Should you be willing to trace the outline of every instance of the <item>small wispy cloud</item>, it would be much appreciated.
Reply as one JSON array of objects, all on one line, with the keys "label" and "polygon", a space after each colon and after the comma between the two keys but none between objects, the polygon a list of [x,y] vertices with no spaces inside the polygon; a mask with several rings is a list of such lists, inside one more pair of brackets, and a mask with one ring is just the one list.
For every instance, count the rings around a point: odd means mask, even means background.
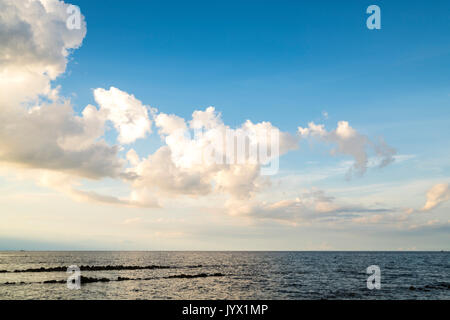
[{"label": "small wispy cloud", "polygon": [[437,184],[434,186],[427,192],[426,197],[426,203],[422,209],[422,211],[429,211],[435,208],[441,204],[449,200],[450,200],[450,191],[449,184],[447,183],[440,183],[442,184]]},{"label": "small wispy cloud", "polygon": [[383,167],[393,162],[396,150],[386,144],[384,140],[380,138],[376,142],[352,128],[347,121],[339,121],[336,129],[332,131],[327,131],[323,125],[310,122],[307,127],[298,127],[298,134],[303,138],[313,137],[326,143],[330,143],[336,147],[329,152],[333,155],[340,154],[352,156],[355,161],[348,171],[347,175],[350,179],[354,172],[358,175],[363,175],[366,171],[368,167],[369,161],[368,149],[369,149],[375,154],[378,159],[378,167]]}]

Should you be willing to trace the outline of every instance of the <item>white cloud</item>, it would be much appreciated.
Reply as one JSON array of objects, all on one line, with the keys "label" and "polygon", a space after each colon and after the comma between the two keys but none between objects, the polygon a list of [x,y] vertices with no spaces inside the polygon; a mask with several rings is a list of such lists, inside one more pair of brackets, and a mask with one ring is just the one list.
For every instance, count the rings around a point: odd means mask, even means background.
[{"label": "white cloud", "polygon": [[312,122],[310,122],[306,128],[298,127],[298,132],[301,137],[306,138],[310,136],[315,137],[322,141],[332,144],[336,146],[331,152],[332,155],[338,154],[349,155],[354,158],[354,164],[347,173],[350,178],[355,170],[358,175],[362,175],[367,171],[369,157],[368,152],[370,148],[379,159],[379,167],[383,167],[394,161],[395,149],[389,146],[381,139],[377,142],[372,141],[366,136],[359,133],[353,128],[349,124],[347,121],[339,121],[337,128],[333,131],[327,131],[324,127],[324,125],[318,125]]},{"label": "white cloud", "polygon": [[153,154],[139,162],[139,164],[128,171],[136,174],[137,178],[132,181],[132,185],[133,189],[138,191],[144,189],[152,190],[153,193],[157,193],[161,196],[196,195],[205,195],[209,193],[212,188],[209,182],[208,172],[199,166],[188,169],[177,167],[172,161],[170,148],[167,146],[163,146]]},{"label": "white cloud", "polygon": [[[134,190],[145,188],[158,194],[171,197],[184,195],[195,196],[203,196],[213,193],[225,193],[234,198],[250,198],[257,192],[269,184],[268,179],[260,175],[261,163],[240,163],[236,161],[225,162],[227,143],[224,138],[227,132],[236,137],[244,135],[250,139],[250,143],[261,144],[266,143],[266,149],[271,155],[270,144],[262,136],[268,132],[276,131],[280,139],[279,144],[279,153],[282,154],[298,147],[296,139],[289,134],[281,131],[269,122],[263,122],[255,124],[247,120],[240,128],[233,129],[223,123],[220,115],[212,106],[204,110],[193,111],[192,118],[189,122],[175,115],[169,115],[162,113],[154,113],[154,121],[162,140],[167,144],[148,157],[141,160],[132,152],[128,157],[132,167],[126,172],[134,174],[138,177],[131,182]],[[208,156],[214,154],[219,159],[224,161],[208,161]]]},{"label": "white cloud", "polygon": [[[39,169],[28,169],[24,170],[13,172],[16,179],[25,180],[23,179],[35,181],[38,186],[50,188],[64,194],[77,201],[88,202],[97,204],[101,204],[140,208],[156,208],[160,206],[156,199],[148,196],[144,198],[133,192],[130,195],[128,199],[103,194],[93,191],[88,191],[80,189],[82,184],[80,179],[72,175],[61,172]],[[1,172],[3,176],[6,173]]]},{"label": "white cloud", "polygon": [[433,209],[440,205],[442,203],[446,201],[450,200],[450,191],[449,184],[447,183],[440,183],[442,184],[437,184],[430,189],[427,193],[426,196],[427,200],[426,203],[422,209],[424,211],[428,211]]},{"label": "white cloud", "polygon": [[68,5],[61,1],[11,0],[1,0],[0,8],[0,89],[8,94],[0,94],[0,106],[4,108],[13,106],[26,100],[33,100],[39,95],[47,95],[51,93],[50,81],[54,79],[65,71],[67,60],[70,50],[80,46],[86,33],[86,24],[82,15],[81,28],[73,30],[66,29],[67,9]]},{"label": "white cloud", "polygon": [[139,208],[159,208],[160,206],[158,202],[155,198],[151,197],[143,198],[137,196],[133,193],[131,194],[129,199],[123,199],[116,197],[107,195],[103,195],[98,193],[94,191],[86,191],[73,188],[64,191],[69,195],[69,196],[78,201],[83,201],[100,204],[118,205],[121,206]]},{"label": "white cloud", "polygon": [[350,204],[343,201],[337,200],[333,197],[328,195],[322,190],[316,188],[312,188],[300,194],[295,198],[280,200],[272,202],[261,200],[250,201],[237,199],[231,199],[226,204],[226,209],[228,213],[234,216],[239,216],[270,220],[297,225],[308,225],[319,222],[328,222],[326,223],[350,221],[351,222],[362,222],[368,220],[367,215],[376,215],[382,217],[387,215],[391,209],[371,207],[359,204]]},{"label": "white cloud", "polygon": [[169,115],[162,113],[161,113],[155,116],[155,124],[158,128],[161,135],[170,135],[175,133],[179,131],[183,132],[187,130],[187,126],[183,118],[179,117],[175,115]]},{"label": "white cloud", "polygon": [[69,102],[65,101],[44,104],[29,110],[19,107],[14,110],[0,110],[0,123],[5,124],[0,127],[0,162],[12,166],[47,169],[66,172],[79,176],[97,179],[103,177],[117,177],[121,171],[123,161],[117,157],[118,147],[109,145],[99,137],[103,132],[103,126],[102,121],[98,119],[96,109],[91,106],[86,107],[81,117],[75,116]]},{"label": "white cloud", "polygon": [[145,138],[146,135],[151,132],[151,123],[146,106],[142,105],[141,101],[137,100],[134,96],[129,94],[114,87],[112,87],[108,90],[100,88],[94,90],[94,96],[96,101],[100,107],[100,111],[104,113],[106,119],[111,121],[119,134],[118,141],[122,144],[129,144],[140,138]]},{"label": "white cloud", "polygon": [[[0,6],[0,87],[3,92],[0,96],[0,161],[9,166],[48,169],[96,179],[107,176],[114,177],[119,175],[123,162],[117,157],[118,147],[110,146],[102,139],[104,120],[94,106],[87,106],[81,116],[75,116],[70,101],[59,98],[58,88],[52,88],[49,82],[65,71],[70,50],[80,46],[86,33],[86,25],[82,16],[81,30],[69,30],[66,26],[68,4],[58,1],[21,1],[1,0]],[[47,102],[40,101],[40,97],[45,97]]]}]

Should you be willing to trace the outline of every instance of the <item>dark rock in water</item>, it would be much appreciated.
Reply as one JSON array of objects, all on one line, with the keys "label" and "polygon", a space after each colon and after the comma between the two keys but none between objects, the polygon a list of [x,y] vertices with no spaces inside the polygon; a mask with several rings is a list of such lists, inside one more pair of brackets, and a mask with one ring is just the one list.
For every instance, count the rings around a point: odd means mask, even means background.
[{"label": "dark rock in water", "polygon": [[64,283],[67,281],[63,280],[47,280],[42,283],[47,284],[53,284],[60,283]]},{"label": "dark rock in water", "polygon": [[[150,277],[146,278],[131,278],[119,276],[117,279],[99,278],[90,277],[82,276],[80,277],[80,281],[82,285],[84,284],[101,282],[122,281],[138,281],[145,280],[168,279],[190,279],[197,278],[216,277],[220,277],[225,275],[221,273],[208,274],[204,273],[194,274],[193,275],[185,274],[173,275],[161,278]],[[46,280],[40,283],[47,284],[62,284],[66,283],[66,280],[57,280],[54,279],[50,280]],[[25,284],[25,282],[17,283],[11,282],[7,282],[3,285]]]},{"label": "dark rock in water", "polygon": [[220,273],[215,273],[209,276],[217,277],[226,276],[224,274]]},{"label": "dark rock in water", "polygon": [[[115,265],[95,266],[84,265],[80,266],[80,271],[99,271],[122,270],[149,270],[160,269],[181,268],[179,267],[168,266],[154,265],[140,266],[126,265]],[[10,271],[4,270],[0,270],[0,273],[12,272],[16,273],[33,272],[66,272],[69,267],[63,266],[58,266],[56,267],[50,267],[46,268],[42,267],[38,268],[31,268],[19,270]],[[200,268],[202,265],[196,265],[194,266],[186,266],[186,268]]]},{"label": "dark rock in water", "polygon": [[111,280],[107,278],[94,278],[81,276],[80,280],[81,282],[81,284],[91,283],[100,282],[110,282]]},{"label": "dark rock in water", "polygon": [[[105,278],[96,278],[81,276],[80,279],[81,284],[93,283],[98,282],[108,282],[112,280]],[[44,284],[58,284],[65,283],[68,281],[64,280],[48,280],[41,282]]]},{"label": "dark rock in water", "polygon": [[413,286],[411,286],[410,285],[409,290],[415,290],[417,289]]},{"label": "dark rock in water", "polygon": [[138,279],[133,279],[125,277],[120,277],[120,275],[117,279],[117,281],[121,281],[134,280],[140,280]]},{"label": "dark rock in water", "polygon": [[187,278],[185,279],[198,278],[215,277],[224,276],[224,275],[220,273],[216,273],[212,274],[201,273],[201,274],[190,275],[182,274],[178,275],[174,275],[166,277],[167,279],[180,278]]},{"label": "dark rock in water", "polygon": [[0,285],[18,285],[29,284],[31,283],[27,283],[23,281],[19,282],[7,282]]},{"label": "dark rock in water", "polygon": [[167,278],[196,278],[200,278],[207,277],[208,275],[204,273],[200,274],[194,275],[188,275],[184,274],[169,276]]},{"label": "dark rock in water", "polygon": [[91,266],[85,265],[87,266],[82,266],[79,268],[83,271],[98,271],[119,270],[143,270],[164,269],[168,269],[173,267],[167,266],[150,265],[146,266],[136,266],[116,265],[96,266]]},{"label": "dark rock in water", "polygon": [[14,270],[13,272],[17,273],[26,272],[54,272],[67,271],[67,267],[60,266],[62,267],[57,267],[43,268],[45,267],[37,268],[32,268],[20,270]]},{"label": "dark rock in water", "polygon": [[[181,266],[174,266],[152,265],[143,266],[129,265],[115,265],[95,266],[84,265],[80,266],[80,271],[99,271],[122,270],[144,270],[167,269],[192,268],[201,268],[203,265]],[[19,270],[10,271],[6,270],[0,270],[0,273],[14,272],[14,273],[37,272],[66,272],[69,267],[63,266],[58,266],[56,267],[52,267],[44,268],[46,267],[35,268],[31,268]]]},{"label": "dark rock in water", "polygon": [[48,284],[57,283],[57,280],[47,280],[42,282],[45,284]]}]

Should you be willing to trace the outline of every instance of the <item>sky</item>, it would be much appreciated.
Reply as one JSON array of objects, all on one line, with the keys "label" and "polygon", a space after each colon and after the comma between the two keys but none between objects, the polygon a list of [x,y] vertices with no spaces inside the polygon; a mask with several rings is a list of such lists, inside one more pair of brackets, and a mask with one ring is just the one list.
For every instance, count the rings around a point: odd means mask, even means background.
[{"label": "sky", "polygon": [[[0,0],[0,250],[446,250],[450,250],[450,130],[450,2],[442,1],[359,1],[114,1]],[[263,163],[203,163],[198,158],[212,148],[218,153],[224,132],[240,135],[256,132],[276,135],[278,156],[272,156]],[[375,4],[381,9],[381,29],[368,29],[366,7]],[[248,141],[274,151],[274,147],[258,135]],[[264,174],[264,167],[278,159],[275,174]],[[79,21],[79,28],[68,28],[68,19]]]}]

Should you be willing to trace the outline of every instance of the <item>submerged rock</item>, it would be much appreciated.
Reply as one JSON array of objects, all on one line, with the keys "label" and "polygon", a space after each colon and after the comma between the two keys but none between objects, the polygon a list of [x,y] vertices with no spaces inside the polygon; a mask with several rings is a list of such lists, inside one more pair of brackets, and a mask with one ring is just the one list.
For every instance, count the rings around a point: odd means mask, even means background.
[{"label": "submerged rock", "polygon": [[81,276],[80,280],[81,282],[81,284],[91,283],[100,282],[110,282],[111,280],[107,278],[94,278]]},{"label": "submerged rock", "polygon": [[141,280],[139,279],[133,279],[126,277],[120,277],[120,275],[117,279],[117,281],[121,281],[134,280]]},{"label": "submerged rock", "polygon": [[189,279],[194,278],[200,278],[213,277],[217,277],[224,276],[224,275],[220,273],[216,273],[212,274],[201,273],[201,274],[190,275],[182,274],[178,275],[174,275],[166,277],[166,279],[181,278],[185,278]]},{"label": "submerged rock", "polygon": [[[105,265],[103,266],[99,265],[97,266],[83,265],[79,267],[81,271],[99,271],[122,270],[143,270],[166,269],[193,268],[201,268],[203,265],[181,266],[177,267],[175,266],[153,265],[140,266],[132,265]],[[56,267],[52,267],[44,268],[46,267],[35,268],[31,268],[19,270],[10,271],[4,270],[0,270],[0,273],[14,272],[14,273],[37,272],[66,272],[69,267],[63,266],[58,266]]]},{"label": "submerged rock", "polygon": [[[168,276],[160,278],[153,277],[143,278],[132,278],[124,277],[120,276],[115,279],[104,278],[100,278],[81,276],[80,279],[80,283],[83,284],[102,282],[103,283],[115,281],[143,281],[147,280],[168,279],[191,279],[195,278],[218,277],[226,276],[221,273],[215,273],[211,274],[201,273],[199,274],[181,274]],[[38,282],[36,283],[49,284],[63,284],[67,282],[67,280],[59,280],[54,279],[50,280],[46,280],[42,282]],[[26,284],[25,282],[6,282],[1,285],[9,285]]]},{"label": "submerged rock", "polygon": [[66,280],[47,280],[42,283],[47,284],[51,284],[62,283],[66,283]]}]

